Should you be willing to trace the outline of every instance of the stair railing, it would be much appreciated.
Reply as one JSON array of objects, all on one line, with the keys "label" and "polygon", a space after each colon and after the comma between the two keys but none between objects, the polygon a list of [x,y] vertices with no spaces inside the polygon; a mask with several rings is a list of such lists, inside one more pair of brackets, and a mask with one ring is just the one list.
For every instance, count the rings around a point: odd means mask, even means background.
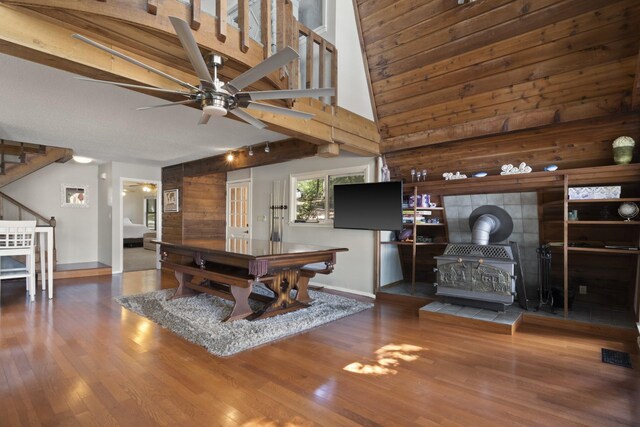
[{"label": "stair railing", "polygon": [[42,225],[51,226],[53,229],[53,269],[56,270],[57,263],[56,236],[55,228],[56,226],[56,221],[55,217],[48,218],[40,214],[2,192],[0,192],[0,219],[4,219],[5,215],[5,201],[17,208],[17,220],[23,220],[24,213],[28,214],[37,220],[37,225]]}]

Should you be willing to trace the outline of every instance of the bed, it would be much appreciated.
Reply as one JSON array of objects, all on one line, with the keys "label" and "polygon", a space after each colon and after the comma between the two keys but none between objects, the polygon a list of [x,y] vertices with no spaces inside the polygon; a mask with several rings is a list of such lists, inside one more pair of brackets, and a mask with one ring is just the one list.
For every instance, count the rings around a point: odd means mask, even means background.
[{"label": "bed", "polygon": [[139,247],[143,246],[143,238],[145,234],[149,233],[153,233],[153,231],[149,230],[145,225],[132,223],[132,222],[129,218],[125,217],[123,220],[123,243],[124,247]]}]

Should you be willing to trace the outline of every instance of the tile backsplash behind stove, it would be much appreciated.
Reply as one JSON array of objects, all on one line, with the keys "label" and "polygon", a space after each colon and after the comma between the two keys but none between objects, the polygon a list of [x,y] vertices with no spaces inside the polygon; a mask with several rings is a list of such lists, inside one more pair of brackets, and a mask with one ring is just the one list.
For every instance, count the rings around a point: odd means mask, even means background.
[{"label": "tile backsplash behind stove", "polygon": [[504,209],[511,217],[513,221],[513,232],[506,241],[496,243],[506,244],[509,240],[517,242],[520,249],[526,286],[529,299],[535,298],[535,293],[537,288],[538,272],[538,263],[536,250],[539,245],[538,214],[537,196],[536,192],[524,192],[520,193],[503,193],[472,195],[445,196],[444,200],[449,236],[449,242],[456,243],[471,243],[471,231],[468,220],[473,210],[483,205],[494,205]]}]

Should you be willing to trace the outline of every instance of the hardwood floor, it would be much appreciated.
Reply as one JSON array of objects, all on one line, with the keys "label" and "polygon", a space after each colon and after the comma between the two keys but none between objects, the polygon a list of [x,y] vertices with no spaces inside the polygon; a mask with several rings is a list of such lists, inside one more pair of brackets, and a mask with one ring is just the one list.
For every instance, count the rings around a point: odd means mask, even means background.
[{"label": "hardwood floor", "polygon": [[[54,301],[47,301],[40,291],[34,305],[26,301],[23,284],[3,284],[0,305],[0,426],[43,425],[85,426],[90,425],[280,426],[311,425],[411,426],[416,425],[640,425],[640,362],[635,344],[525,324],[514,337],[424,321],[409,307],[380,302],[375,308],[319,327],[306,333],[228,358],[218,358],[114,303],[111,297],[175,286],[171,275],[160,280],[159,272],[149,271],[112,276],[56,281]],[[633,369],[604,364],[600,361],[601,347],[632,352]]]}]

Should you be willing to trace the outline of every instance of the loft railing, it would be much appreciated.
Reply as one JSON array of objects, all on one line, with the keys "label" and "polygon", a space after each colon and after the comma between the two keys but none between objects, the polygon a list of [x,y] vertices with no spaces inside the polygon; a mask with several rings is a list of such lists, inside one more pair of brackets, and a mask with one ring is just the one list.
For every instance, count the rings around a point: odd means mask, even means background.
[{"label": "loft railing", "polygon": [[[292,0],[177,0],[191,8],[190,25],[194,31],[199,31],[204,21],[200,18],[204,12],[216,17],[215,33],[219,41],[224,43],[227,39],[228,26],[236,27],[240,34],[240,50],[246,53],[249,49],[249,38],[253,39],[262,45],[264,59],[282,48],[289,46],[299,52],[301,59],[282,70],[281,76],[284,80],[288,75],[288,89],[307,88],[321,88],[332,87],[337,89],[337,49],[333,45],[298,21],[293,14]],[[154,15],[158,13],[158,0],[147,0],[147,12]],[[337,97],[335,96],[324,102],[335,106]]]},{"label": "loft railing", "polygon": [[[42,225],[51,226],[53,229],[53,266],[55,271],[57,263],[56,241],[55,234],[56,221],[55,217],[47,218],[0,191],[0,219],[5,219],[5,215],[10,216],[10,219],[22,220],[31,219],[35,219],[38,225]],[[10,206],[10,209],[6,209],[7,202]],[[40,244],[36,242],[37,245]]]}]

